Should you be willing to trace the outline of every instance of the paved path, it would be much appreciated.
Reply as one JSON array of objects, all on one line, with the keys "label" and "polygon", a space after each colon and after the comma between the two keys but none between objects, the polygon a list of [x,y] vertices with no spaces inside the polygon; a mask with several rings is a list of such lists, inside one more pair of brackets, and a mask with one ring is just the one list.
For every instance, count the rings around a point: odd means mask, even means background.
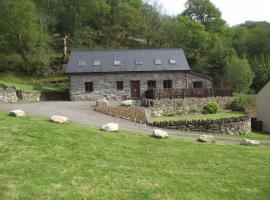
[{"label": "paved path", "polygon": [[[94,102],[71,102],[67,101],[63,102],[58,101],[56,102],[48,102],[26,103],[18,103],[14,104],[4,103],[0,103],[0,110],[11,111],[9,110],[19,109],[24,110],[28,115],[32,115],[49,117],[53,115],[63,115],[67,117],[72,121],[83,124],[87,124],[92,125],[96,127],[101,127],[102,124],[111,122],[115,122],[119,124],[120,129],[139,133],[143,133],[148,135],[152,134],[153,127],[142,124],[140,124],[126,120],[113,117],[94,111]],[[179,131],[170,130],[166,130],[170,136],[186,138],[196,138],[201,134],[191,133],[183,133]],[[240,138],[236,138],[220,136],[215,136],[218,141],[235,143],[239,143],[241,139]],[[265,143],[270,144],[270,140],[264,140],[261,142]]]}]

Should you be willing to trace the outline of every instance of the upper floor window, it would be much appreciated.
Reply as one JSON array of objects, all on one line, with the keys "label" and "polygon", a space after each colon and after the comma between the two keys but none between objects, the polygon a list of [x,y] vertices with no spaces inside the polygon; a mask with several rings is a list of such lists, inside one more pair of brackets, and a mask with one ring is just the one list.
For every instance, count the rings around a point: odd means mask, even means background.
[{"label": "upper floor window", "polygon": [[173,65],[176,64],[176,60],[174,59],[169,59],[169,64]]},{"label": "upper floor window", "polygon": [[119,60],[114,60],[114,66],[119,66],[121,63]]},{"label": "upper floor window", "polygon": [[161,65],[162,63],[161,59],[155,59],[154,61],[155,65]]},{"label": "upper floor window", "polygon": [[164,89],[167,89],[172,88],[172,80],[165,80],[164,79],[163,84]]},{"label": "upper floor window", "polygon": [[94,66],[100,66],[101,65],[101,61],[99,60],[94,60],[93,63]]},{"label": "upper floor window", "polygon": [[84,60],[80,60],[78,64],[80,65],[78,66],[85,66],[86,65],[86,61]]},{"label": "upper floor window", "polygon": [[138,65],[142,65],[142,63],[143,65],[142,60],[138,59],[136,61],[135,59],[135,64]]}]

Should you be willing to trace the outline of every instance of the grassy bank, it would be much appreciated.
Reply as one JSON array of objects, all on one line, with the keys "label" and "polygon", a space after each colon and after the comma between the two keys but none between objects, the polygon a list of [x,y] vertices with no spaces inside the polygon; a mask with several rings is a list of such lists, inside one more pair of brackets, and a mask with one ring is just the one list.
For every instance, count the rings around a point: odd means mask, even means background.
[{"label": "grassy bank", "polygon": [[64,90],[68,88],[68,84],[67,83],[68,79],[66,76],[46,77],[36,77],[19,74],[7,73],[1,73],[0,76],[0,84],[4,84],[3,85],[16,87],[16,89],[35,90]]},{"label": "grassy bank", "polygon": [[125,131],[118,133],[108,133],[91,127],[74,124],[60,125],[50,123],[47,119],[34,117],[16,118],[9,117],[6,113],[0,112],[0,160],[0,199],[180,199],[261,199],[268,199],[270,191],[270,150],[270,146],[248,147],[232,144],[203,144],[190,140],[176,139],[172,138],[160,140],[139,134],[132,134]]}]

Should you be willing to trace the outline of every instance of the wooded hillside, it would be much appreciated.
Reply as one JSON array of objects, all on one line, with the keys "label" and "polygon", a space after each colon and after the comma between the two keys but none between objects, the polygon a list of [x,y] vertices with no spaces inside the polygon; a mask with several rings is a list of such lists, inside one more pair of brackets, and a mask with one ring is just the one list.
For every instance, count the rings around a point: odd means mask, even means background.
[{"label": "wooded hillside", "polygon": [[0,71],[17,71],[40,75],[53,71],[67,60],[68,53],[73,50],[132,48],[184,48],[192,70],[213,77],[217,86],[224,86],[232,88],[238,92],[258,91],[270,76],[270,22],[247,22],[234,27],[229,27],[221,17],[221,11],[208,0],[187,0],[185,10],[177,16],[167,16],[162,10],[160,5],[147,3],[141,0],[8,0],[0,0]]}]

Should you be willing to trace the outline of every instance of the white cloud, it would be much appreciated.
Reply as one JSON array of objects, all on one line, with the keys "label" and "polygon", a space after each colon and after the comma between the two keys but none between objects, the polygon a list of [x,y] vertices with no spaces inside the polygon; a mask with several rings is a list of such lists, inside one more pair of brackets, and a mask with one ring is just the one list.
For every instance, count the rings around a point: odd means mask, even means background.
[{"label": "white cloud", "polygon": [[[223,19],[225,19],[229,25],[233,25],[242,23],[248,20],[257,21],[269,21],[270,23],[270,11],[269,13],[270,5],[270,1],[268,0],[215,0],[210,1],[212,2],[221,10]],[[184,10],[184,5],[186,1],[187,0],[159,0],[159,2],[163,5],[163,9],[169,14],[174,15],[176,15],[180,13]]]}]

